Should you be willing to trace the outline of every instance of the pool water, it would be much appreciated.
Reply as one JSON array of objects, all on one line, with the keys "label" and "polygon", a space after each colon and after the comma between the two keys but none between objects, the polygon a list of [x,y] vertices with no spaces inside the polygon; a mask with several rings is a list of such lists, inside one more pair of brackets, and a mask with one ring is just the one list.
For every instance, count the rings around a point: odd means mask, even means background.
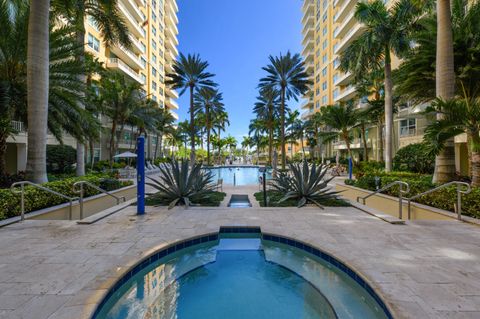
[{"label": "pool water", "polygon": [[[214,178],[213,180],[215,181],[223,177],[223,184],[240,185],[255,185],[259,184],[259,178],[263,174],[259,171],[259,167],[218,167],[213,168],[208,168],[213,174]],[[267,180],[271,178],[271,173],[267,172],[266,176]]]},{"label": "pool water", "polygon": [[372,297],[350,278],[325,263],[295,248],[255,238],[222,238],[216,242],[198,245],[183,250],[153,264],[138,273],[126,282],[105,304],[95,318],[108,319],[125,319],[129,318],[150,319],[219,319],[223,318],[236,319],[246,318],[253,319],[273,318],[280,319],[300,318],[305,319],[364,318],[383,319],[387,316],[376,304]]}]

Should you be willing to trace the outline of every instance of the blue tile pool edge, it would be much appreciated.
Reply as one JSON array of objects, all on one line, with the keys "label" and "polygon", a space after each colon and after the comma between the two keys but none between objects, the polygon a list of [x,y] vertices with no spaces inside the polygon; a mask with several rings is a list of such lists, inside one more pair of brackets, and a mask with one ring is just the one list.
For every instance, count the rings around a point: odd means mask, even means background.
[{"label": "blue tile pool edge", "polygon": [[260,234],[262,240],[284,244],[304,251],[323,260],[343,272],[365,289],[381,308],[389,319],[394,318],[389,307],[387,306],[382,297],[379,296],[363,276],[332,255],[309,244],[283,236],[270,233],[265,233],[261,231],[260,227],[252,226],[221,226],[219,232],[193,237],[172,243],[162,248],[158,251],[142,259],[123,274],[102,298],[100,302],[96,307],[91,319],[96,319],[102,308],[112,295],[125,283],[132,277],[147,266],[173,253],[198,244],[210,242],[218,240],[221,234],[244,233],[250,233]]},{"label": "blue tile pool edge", "polygon": [[387,317],[387,318],[392,319],[394,318],[390,309],[384,301],[382,297],[380,297],[363,276],[359,274],[346,264],[330,254],[304,242],[286,237],[274,234],[261,232],[262,236],[262,240],[284,244],[304,251],[319,258],[343,272],[363,288],[375,301],[381,308]]}]

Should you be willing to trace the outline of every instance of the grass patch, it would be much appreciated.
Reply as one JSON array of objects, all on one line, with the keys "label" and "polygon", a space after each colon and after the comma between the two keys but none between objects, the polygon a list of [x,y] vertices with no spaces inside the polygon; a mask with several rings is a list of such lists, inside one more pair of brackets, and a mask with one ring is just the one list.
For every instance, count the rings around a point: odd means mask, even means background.
[{"label": "grass patch", "polygon": [[[298,200],[291,199],[278,203],[278,201],[284,197],[284,194],[277,191],[271,190],[267,190],[268,207],[297,207]],[[346,207],[351,206],[347,201],[340,199],[327,199],[320,201],[321,205],[329,207]],[[255,199],[258,201],[261,207],[264,207],[264,201],[263,190],[254,194]]]},{"label": "grass patch", "polygon": [[[226,195],[226,193],[222,192],[213,192],[207,197],[198,201],[192,201],[192,204],[195,205],[209,207],[218,207],[220,204],[224,199]],[[149,196],[145,199],[145,205],[150,206],[168,206],[170,202],[160,199],[162,198],[157,198],[154,194]]]}]

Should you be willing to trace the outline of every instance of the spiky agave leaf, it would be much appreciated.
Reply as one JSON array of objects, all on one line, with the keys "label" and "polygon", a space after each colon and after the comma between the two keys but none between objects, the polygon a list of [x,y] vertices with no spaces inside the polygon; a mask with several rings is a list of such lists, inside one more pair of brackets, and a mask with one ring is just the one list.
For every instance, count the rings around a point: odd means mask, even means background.
[{"label": "spiky agave leaf", "polygon": [[196,202],[209,196],[214,190],[212,183],[213,177],[212,173],[207,171],[202,170],[201,164],[195,164],[190,169],[188,160],[183,160],[179,162],[176,161],[160,166],[160,179],[148,178],[152,181],[146,184],[159,191],[152,195],[163,202],[169,202],[168,208],[170,209],[177,205],[182,204],[188,207],[192,202]]},{"label": "spiky agave leaf", "polygon": [[328,170],[327,166],[322,164],[318,166],[315,164],[309,165],[307,161],[303,161],[302,163],[294,164],[289,164],[290,168],[291,176],[283,172],[273,179],[273,188],[278,191],[286,195],[278,202],[282,202],[290,199],[294,199],[298,200],[297,206],[301,207],[308,203],[312,203],[323,209],[323,207],[320,203],[321,201],[329,199],[336,199],[338,192],[336,191],[329,191],[328,184],[333,178],[333,177],[326,179],[325,176]]}]

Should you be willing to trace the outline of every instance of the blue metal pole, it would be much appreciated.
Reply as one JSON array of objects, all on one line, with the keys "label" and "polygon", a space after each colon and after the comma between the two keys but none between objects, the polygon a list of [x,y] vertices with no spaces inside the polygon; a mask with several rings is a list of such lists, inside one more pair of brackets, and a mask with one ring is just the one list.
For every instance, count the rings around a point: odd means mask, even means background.
[{"label": "blue metal pole", "polygon": [[353,163],[351,156],[349,159],[349,178],[351,181],[352,177]]},{"label": "blue metal pole", "polygon": [[143,215],[145,212],[145,151],[144,153],[145,145],[145,137],[141,136],[137,138],[137,215]]}]

